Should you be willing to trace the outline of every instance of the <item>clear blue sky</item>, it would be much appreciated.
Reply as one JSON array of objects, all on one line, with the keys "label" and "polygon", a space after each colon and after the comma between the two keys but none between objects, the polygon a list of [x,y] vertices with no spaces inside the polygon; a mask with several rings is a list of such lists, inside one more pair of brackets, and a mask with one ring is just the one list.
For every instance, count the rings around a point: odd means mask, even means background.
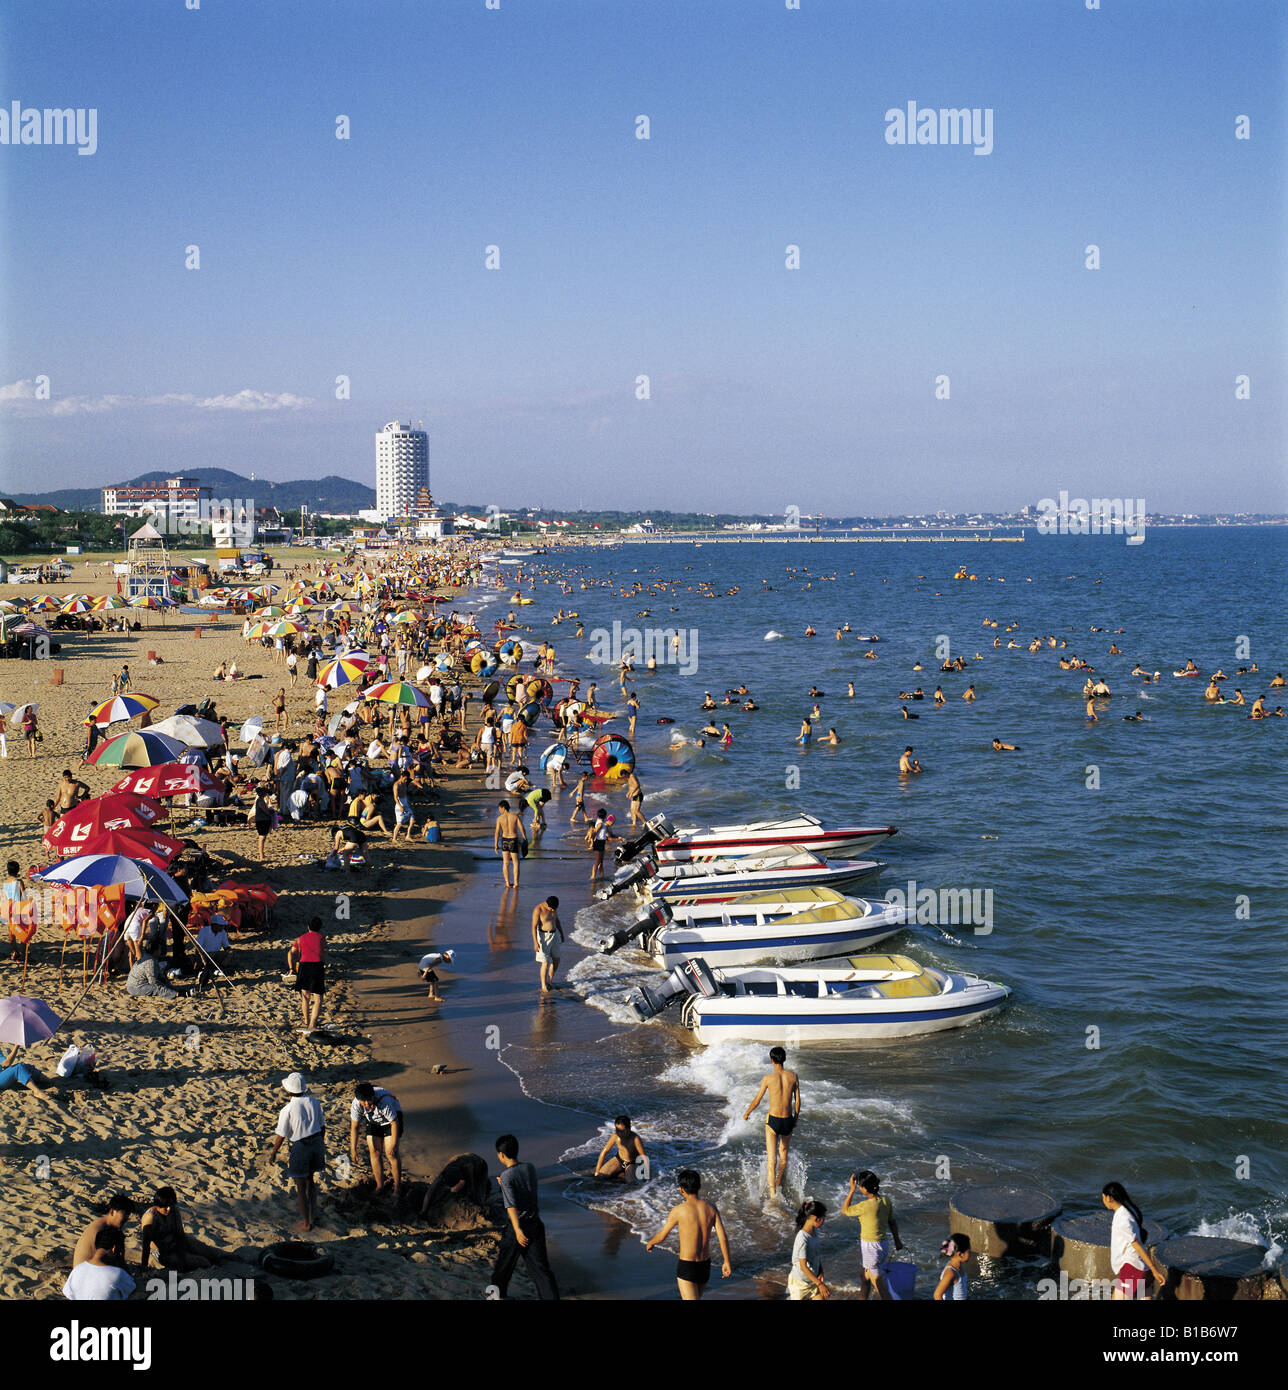
[{"label": "clear blue sky", "polygon": [[[278,479],[338,473],[374,482],[374,430],[394,416],[425,420],[436,496],[520,505],[883,512],[1019,505],[1058,492],[1145,498],[1149,510],[1285,510],[1285,5],[1084,0],[803,0],[797,13],[778,0],[505,0],[492,12],[479,0],[256,0],[144,0],[128,5],[11,0],[0,17],[0,105],[97,107],[98,151],[0,145],[0,491],[100,485],[153,469],[221,466]],[[887,144],[885,111],[918,106],[992,108],[994,150]],[[50,376],[51,400],[30,399],[38,375]],[[1100,245],[1101,270],[1083,268],[1086,244]],[[201,270],[184,269],[184,247],[200,246]],[[351,377],[351,400],[335,400],[336,375]],[[652,400],[635,400],[637,375],[651,377]],[[787,244],[800,245],[801,269],[783,267]],[[1236,116],[1250,117],[1252,139],[1235,140]],[[500,246],[501,269],[484,269],[487,245]],[[1251,399],[1235,400],[1238,374],[1251,377]],[[338,114],[351,119],[351,140],[334,138]],[[637,115],[650,117],[651,140],[635,139]],[[938,374],[950,377],[950,400],[933,397]]]}]

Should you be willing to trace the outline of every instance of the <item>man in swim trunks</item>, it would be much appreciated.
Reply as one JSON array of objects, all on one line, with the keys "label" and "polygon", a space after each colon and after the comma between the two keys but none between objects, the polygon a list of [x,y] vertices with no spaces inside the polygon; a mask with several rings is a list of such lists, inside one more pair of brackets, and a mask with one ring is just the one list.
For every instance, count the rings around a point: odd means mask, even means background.
[{"label": "man in swim trunks", "polygon": [[110,1260],[103,1262],[126,1266],[124,1226],[134,1212],[134,1205],[130,1198],[122,1193],[117,1193],[110,1200],[105,1214],[92,1220],[78,1239],[73,1256],[73,1268],[93,1257],[99,1232],[105,1230],[111,1232]]},{"label": "man in swim trunks", "polygon": [[725,1229],[717,1207],[699,1197],[701,1178],[697,1171],[685,1169],[678,1174],[677,1179],[684,1200],[670,1211],[665,1226],[646,1244],[646,1252],[650,1252],[678,1227],[680,1248],[676,1271],[677,1284],[682,1300],[699,1301],[710,1278],[710,1242],[713,1229],[718,1239],[722,1256],[722,1276],[726,1278],[731,1274],[731,1261]]},{"label": "man in swim trunks", "polygon": [[533,946],[536,960],[540,967],[540,992],[549,993],[557,987],[554,983],[554,977],[560,958],[560,943],[565,939],[557,911],[559,899],[553,895],[534,907],[531,924]]},{"label": "man in swim trunks", "polygon": [[511,810],[509,802],[504,800],[498,803],[498,814],[494,827],[494,850],[500,853],[503,866],[503,879],[506,886],[518,886],[522,851],[527,843],[527,834],[520,815]]},{"label": "man in swim trunks", "polygon": [[[642,1140],[632,1129],[630,1116],[620,1115],[614,1120],[614,1131],[599,1154],[594,1172],[594,1177],[611,1178],[623,1177],[629,1179],[635,1175],[637,1159],[646,1157]],[[616,1146],[616,1153],[609,1157],[609,1151]]]},{"label": "man in swim trunks", "polygon": [[763,1077],[759,1090],[743,1117],[748,1121],[764,1097],[769,1096],[768,1116],[766,1120],[767,1178],[770,1198],[774,1197],[784,1178],[792,1132],[800,1115],[800,1092],[798,1075],[785,1069],[786,1051],[779,1045],[770,1050],[771,1072]]},{"label": "man in swim trunks", "polygon": [[632,768],[630,772],[627,787],[631,816],[629,824],[634,827],[643,821],[642,810],[644,795],[636,770]]}]

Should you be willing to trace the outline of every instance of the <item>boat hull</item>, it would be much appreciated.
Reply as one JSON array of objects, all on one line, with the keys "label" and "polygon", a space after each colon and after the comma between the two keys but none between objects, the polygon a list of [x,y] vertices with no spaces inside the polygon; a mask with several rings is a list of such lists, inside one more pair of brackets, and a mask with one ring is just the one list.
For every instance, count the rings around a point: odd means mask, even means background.
[{"label": "boat hull", "polygon": [[841,891],[878,872],[884,865],[876,861],[857,860],[819,867],[788,868],[775,870],[668,878],[656,876],[645,881],[640,887],[643,896],[650,901],[664,901],[673,906],[693,902],[718,903],[731,901],[748,893],[765,893],[801,887],[824,887]]},{"label": "boat hull", "polygon": [[883,914],[872,919],[857,918],[847,923],[831,924],[826,928],[793,927],[790,921],[762,926],[740,926],[695,928],[677,925],[655,932],[650,942],[650,954],[668,971],[690,958],[700,955],[713,967],[797,962],[832,958],[869,947],[903,930],[905,921]]},{"label": "boat hull", "polygon": [[861,853],[893,837],[897,832],[894,827],[871,827],[809,833],[789,832],[773,835],[737,835],[677,836],[657,842],[647,853],[658,862],[696,862],[761,854],[776,847],[789,846],[805,849],[829,858],[850,857]]}]

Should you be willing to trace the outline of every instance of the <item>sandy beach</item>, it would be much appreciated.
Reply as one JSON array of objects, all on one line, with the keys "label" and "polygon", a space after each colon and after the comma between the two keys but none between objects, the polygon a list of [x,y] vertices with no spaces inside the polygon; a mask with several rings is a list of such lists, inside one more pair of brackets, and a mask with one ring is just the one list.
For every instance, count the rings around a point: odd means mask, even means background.
[{"label": "sandy beach", "polygon": [[[366,874],[328,873],[320,867],[332,833],[327,822],[286,825],[271,833],[262,867],[249,826],[209,827],[196,833],[204,849],[239,882],[266,883],[280,895],[270,927],[235,940],[236,974],[219,993],[173,1001],[129,997],[120,978],[94,988],[80,1004],[82,967],[74,941],[60,976],[61,930],[42,924],[29,952],[26,992],[71,1016],[53,1040],[27,1048],[24,1059],[50,1075],[67,1045],[93,1046],[110,1090],[62,1081],[45,1098],[25,1089],[0,1094],[1,1158],[9,1194],[0,1229],[7,1255],[0,1274],[0,1297],[56,1297],[69,1267],[69,1247],[101,1202],[117,1189],[144,1200],[162,1183],[176,1187],[190,1231],[242,1259],[222,1266],[220,1274],[264,1276],[252,1264],[260,1248],[289,1237],[296,1210],[283,1164],[264,1166],[287,1072],[302,1071],[325,1108],[331,1171],[323,1181],[322,1226],[312,1236],[335,1256],[335,1274],[314,1284],[273,1278],[274,1296],[325,1298],[482,1297],[497,1239],[491,1229],[435,1235],[409,1211],[417,1189],[451,1156],[472,1146],[495,1167],[464,1102],[466,1070],[453,1058],[442,1024],[431,1021],[413,958],[474,861],[450,846],[455,823],[476,813],[458,791],[475,776],[447,773],[434,808],[444,823],[446,844],[389,848],[387,836],[373,834]],[[79,767],[85,712],[110,693],[111,675],[128,660],[134,688],[159,699],[158,716],[211,693],[233,726],[258,713],[271,725],[271,696],[286,684],[294,737],[312,728],[312,684],[302,677],[293,691],[270,652],[242,641],[239,620],[201,621],[172,613],[133,634],[55,634],[62,647],[49,662],[7,662],[1,676],[3,699],[38,701],[43,740],[33,761],[11,729],[7,759],[0,759],[0,801],[4,814],[4,855],[26,868],[46,861],[35,813],[68,767],[100,795],[122,774],[118,768]],[[334,1159],[348,1147],[348,1104],[354,1081],[387,1083],[407,1104],[403,1210],[364,1193],[365,1156],[347,1182],[336,1176]],[[300,1037],[298,996],[283,979],[286,948],[315,912],[326,924],[330,965],[321,1034]],[[110,593],[115,583],[78,565],[72,581],[53,592]],[[235,659],[249,678],[226,686],[210,681],[217,664]],[[12,957],[2,968],[11,993],[20,987],[20,957]],[[521,1272],[511,1296],[531,1293]],[[429,1076],[433,1062],[448,1063],[447,1076]],[[178,811],[179,834],[194,812]]]}]

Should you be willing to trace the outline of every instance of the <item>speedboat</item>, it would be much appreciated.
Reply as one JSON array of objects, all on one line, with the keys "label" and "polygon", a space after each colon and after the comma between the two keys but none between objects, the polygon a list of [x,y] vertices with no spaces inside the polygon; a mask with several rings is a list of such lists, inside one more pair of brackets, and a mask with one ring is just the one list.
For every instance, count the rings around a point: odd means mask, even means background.
[{"label": "speedboat", "polygon": [[1007,986],[974,976],[931,969],[903,955],[856,956],[844,967],[780,967],[710,968],[702,957],[688,960],[671,972],[660,985],[647,984],[632,993],[629,1002],[641,1022],[655,1017],[680,1002],[681,1020],[703,1046],[726,1038],[780,1044],[789,1036],[805,1041],[879,1040],[920,1035],[975,1023],[1001,1007],[1012,992]]},{"label": "speedboat", "polygon": [[803,814],[796,817],[734,825],[678,830],[664,814],[648,820],[645,831],[619,845],[614,855],[618,863],[627,863],[645,849],[657,863],[698,861],[749,856],[780,845],[789,845],[834,857],[858,854],[896,835],[895,827],[848,827],[826,830],[817,816]]},{"label": "speedboat", "polygon": [[693,957],[701,957],[715,967],[812,960],[843,956],[865,949],[903,929],[912,916],[906,908],[846,897],[832,889],[803,887],[768,893],[745,894],[724,903],[703,902],[672,907],[667,901],[656,902],[635,925],[618,931],[599,946],[606,955],[634,942],[668,970]]},{"label": "speedboat", "polygon": [[620,871],[609,884],[599,889],[596,896],[604,901],[633,886],[648,900],[686,900],[727,901],[747,893],[769,892],[797,887],[823,887],[841,890],[880,870],[885,865],[873,860],[829,860],[796,846],[786,845],[744,857],[697,862],[657,864],[648,857]]}]

